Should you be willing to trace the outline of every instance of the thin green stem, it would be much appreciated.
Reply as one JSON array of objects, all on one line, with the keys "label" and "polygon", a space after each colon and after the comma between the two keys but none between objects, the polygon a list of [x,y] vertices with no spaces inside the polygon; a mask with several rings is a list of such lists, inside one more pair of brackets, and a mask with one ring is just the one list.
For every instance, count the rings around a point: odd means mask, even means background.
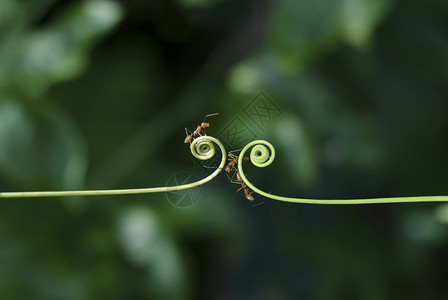
[{"label": "thin green stem", "polygon": [[296,198],[274,195],[261,190],[254,186],[246,177],[243,168],[243,159],[244,155],[250,147],[254,146],[250,155],[250,159],[253,164],[259,167],[265,167],[271,164],[275,157],[275,149],[269,142],[262,140],[257,140],[249,143],[241,150],[238,161],[238,171],[242,179],[248,187],[257,193],[267,198],[280,201],[296,203],[315,204],[330,204],[334,205],[349,204],[368,204],[391,203],[431,202],[444,202],[448,201],[448,196],[427,196],[405,197],[372,198],[362,199],[337,199],[333,200],[319,199],[312,199]]},{"label": "thin green stem", "polygon": [[209,136],[202,136],[197,138],[191,143],[190,148],[192,155],[201,160],[207,160],[214,156],[215,150],[213,143],[217,144],[221,150],[222,156],[221,162],[217,169],[212,174],[201,180],[192,183],[175,186],[165,187],[146,188],[128,189],[100,190],[89,190],[67,191],[46,191],[24,192],[4,192],[0,193],[0,198],[19,198],[42,197],[82,196],[107,195],[117,195],[140,194],[177,191],[187,189],[199,186],[208,182],[218,175],[224,167],[226,160],[226,152],[224,147],[220,141],[213,137]]}]

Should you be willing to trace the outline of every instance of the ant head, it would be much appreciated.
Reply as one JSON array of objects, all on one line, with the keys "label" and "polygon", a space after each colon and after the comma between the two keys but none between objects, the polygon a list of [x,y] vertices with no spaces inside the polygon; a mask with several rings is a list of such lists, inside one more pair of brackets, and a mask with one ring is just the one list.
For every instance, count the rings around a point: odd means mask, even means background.
[{"label": "ant head", "polygon": [[230,173],[230,167],[228,164],[225,168],[225,171],[228,173]]},{"label": "ant head", "polygon": [[207,122],[202,122],[200,126],[202,128],[206,128],[210,126],[211,125]]},{"label": "ant head", "polygon": [[249,193],[246,197],[246,199],[250,201],[254,201],[254,197],[250,194]]}]

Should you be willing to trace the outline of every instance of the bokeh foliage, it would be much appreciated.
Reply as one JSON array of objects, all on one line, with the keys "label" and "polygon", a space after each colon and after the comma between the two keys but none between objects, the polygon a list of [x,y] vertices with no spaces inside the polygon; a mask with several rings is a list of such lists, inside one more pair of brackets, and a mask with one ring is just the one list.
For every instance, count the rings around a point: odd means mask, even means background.
[{"label": "bokeh foliage", "polygon": [[[200,178],[208,171],[190,157],[188,147],[182,143],[186,124],[192,130],[206,113],[219,112],[207,134],[216,135],[235,116],[240,116],[252,98],[262,90],[281,108],[281,116],[271,120],[263,132],[255,130],[255,136],[273,142],[278,154],[274,165],[263,171],[248,167],[248,177],[265,190],[284,195],[318,198],[350,198],[447,194],[445,170],[448,166],[446,79],[448,71],[447,4],[440,0],[422,1],[362,0],[240,1],[184,0],[158,1],[41,1],[1,0],[0,5],[0,186],[2,191],[123,188],[163,186],[175,172],[188,172]],[[178,209],[169,204],[164,194],[134,196],[55,199],[3,199],[0,204],[0,299],[446,299],[447,206],[440,204],[384,205],[335,207],[288,204],[259,199],[265,203],[253,208],[224,176],[200,189],[200,200],[190,209]]]}]

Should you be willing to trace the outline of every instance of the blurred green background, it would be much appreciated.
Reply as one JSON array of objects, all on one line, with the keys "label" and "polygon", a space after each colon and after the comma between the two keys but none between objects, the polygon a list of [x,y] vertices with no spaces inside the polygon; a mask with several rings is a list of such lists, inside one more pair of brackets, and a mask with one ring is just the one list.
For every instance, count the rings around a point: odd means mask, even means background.
[{"label": "blurred green background", "polygon": [[[441,0],[420,1],[364,0],[237,1],[213,0],[128,1],[0,0],[0,191],[130,188],[164,186],[177,171],[202,179],[209,170],[193,160],[185,140],[185,125],[193,131],[207,113],[220,112],[211,119],[207,134],[214,136],[224,132],[236,117],[247,126],[253,137],[270,141],[277,149],[276,161],[266,169],[247,168],[248,176],[258,187],[275,194],[323,199],[429,195],[447,195],[448,135],[448,2]],[[180,209],[172,205],[165,194],[77,198],[2,199],[0,205],[0,299],[447,299],[448,206],[441,204],[394,204],[355,206],[318,206],[283,203],[256,197],[263,204],[253,207],[224,175],[198,189],[199,199],[193,207]],[[279,108],[280,114],[266,120],[262,128],[255,126],[244,112],[261,91]]]}]

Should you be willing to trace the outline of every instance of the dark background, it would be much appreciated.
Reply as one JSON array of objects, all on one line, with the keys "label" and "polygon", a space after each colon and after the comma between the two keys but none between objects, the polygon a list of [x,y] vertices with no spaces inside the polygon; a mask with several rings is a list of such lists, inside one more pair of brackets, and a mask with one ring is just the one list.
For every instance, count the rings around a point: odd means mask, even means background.
[{"label": "dark background", "polygon": [[[209,119],[208,135],[225,134],[237,117],[251,138],[271,141],[277,150],[275,162],[265,170],[247,166],[247,177],[257,186],[276,195],[330,199],[400,196],[447,195],[448,134],[448,5],[446,1],[339,0],[263,1],[188,0],[154,1],[37,1],[1,0],[0,5],[0,191],[14,191],[128,188],[165,186],[173,175],[203,178],[210,170],[194,160],[184,142],[186,126],[193,131],[208,113],[220,112]],[[442,203],[324,206],[284,203],[256,196],[256,208],[221,174],[216,180],[184,194],[158,194],[123,196],[19,199],[0,199],[0,299],[448,299],[448,227],[448,207]],[[244,113],[250,111],[260,95],[279,110],[265,118],[260,128]],[[167,200],[180,195],[198,200],[192,208],[177,208]]]}]

